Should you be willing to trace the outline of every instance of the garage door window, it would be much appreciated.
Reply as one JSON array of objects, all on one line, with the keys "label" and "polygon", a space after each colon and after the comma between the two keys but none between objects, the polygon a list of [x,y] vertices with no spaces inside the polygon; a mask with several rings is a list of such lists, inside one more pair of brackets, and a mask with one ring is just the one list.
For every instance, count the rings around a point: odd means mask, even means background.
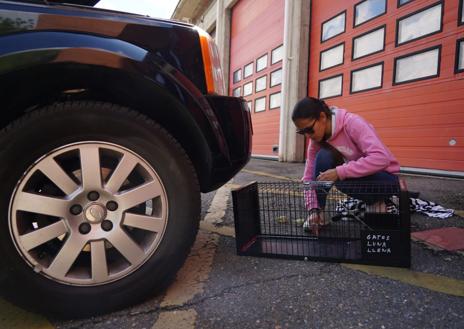
[{"label": "garage door window", "polygon": [[268,55],[266,54],[257,59],[256,64],[256,72],[257,72],[261,71],[267,67]]},{"label": "garage door window", "polygon": [[244,67],[244,79],[252,75],[253,73],[253,65],[254,63],[252,62],[248,64]]},{"label": "garage door window", "polygon": [[384,50],[385,42],[385,31],[386,27],[382,25],[382,27],[372,30],[354,38],[353,39],[353,48],[352,58],[353,60],[357,59],[373,54],[380,52]]},{"label": "garage door window", "polygon": [[343,74],[324,79],[319,81],[319,98],[326,99],[324,98],[334,97],[342,95]]},{"label": "garage door window", "polygon": [[267,81],[267,76],[263,76],[257,79],[256,78],[255,88],[255,92],[259,92],[266,89]]},{"label": "garage door window", "polygon": [[252,101],[248,101],[247,104],[249,110],[252,111]]},{"label": "garage door window", "polygon": [[233,92],[233,96],[236,97],[240,97],[241,95],[241,87],[238,87],[234,89]]},{"label": "garage door window", "polygon": [[273,87],[281,84],[282,78],[282,69],[278,69],[278,70],[271,72],[270,77],[270,87]]},{"label": "garage door window", "polygon": [[321,42],[327,41],[328,40],[344,32],[345,32],[346,18],[346,11],[343,12],[328,20],[322,23],[321,34]]},{"label": "garage door window", "polygon": [[459,15],[458,25],[460,25],[464,24],[464,0],[460,0],[459,14],[458,17]]},{"label": "garage door window", "polygon": [[398,0],[398,7],[400,7],[414,0]]},{"label": "garage door window", "polygon": [[441,46],[427,49],[416,53],[399,57],[395,59],[394,78],[394,84],[398,84],[432,78],[439,76],[439,70]]},{"label": "garage door window", "polygon": [[344,43],[343,43],[321,52],[320,55],[320,66],[319,70],[322,71],[335,66],[342,65],[344,60]]},{"label": "garage door window", "polygon": [[272,50],[271,55],[271,65],[275,64],[282,60],[283,56],[283,45],[280,45],[280,46]]},{"label": "garage door window", "polygon": [[366,67],[351,71],[351,88],[350,86],[351,93],[355,93],[365,91],[382,88],[383,72],[383,62],[375,64]]},{"label": "garage door window", "polygon": [[233,74],[233,83],[237,83],[237,82],[241,81],[242,77],[242,71],[243,70],[240,69],[236,70]]},{"label": "garage door window", "polygon": [[273,109],[280,108],[281,104],[281,93],[279,92],[270,95],[270,109]]},{"label": "garage door window", "polygon": [[252,82],[250,82],[243,85],[243,96],[248,96],[252,94]]},{"label": "garage door window", "polygon": [[441,32],[442,28],[443,3],[438,3],[420,11],[409,15],[405,17],[398,19],[397,24],[397,40],[396,42],[397,46],[421,38],[437,33]]},{"label": "garage door window", "polygon": [[255,100],[255,112],[260,112],[265,111],[266,107],[266,97],[262,97]]},{"label": "garage door window", "polygon": [[456,58],[456,73],[463,72],[464,72],[464,39],[461,39],[457,41]]},{"label": "garage door window", "polygon": [[355,5],[355,11],[354,9],[355,14],[354,19],[354,27],[358,26],[386,13],[386,0],[365,0]]}]

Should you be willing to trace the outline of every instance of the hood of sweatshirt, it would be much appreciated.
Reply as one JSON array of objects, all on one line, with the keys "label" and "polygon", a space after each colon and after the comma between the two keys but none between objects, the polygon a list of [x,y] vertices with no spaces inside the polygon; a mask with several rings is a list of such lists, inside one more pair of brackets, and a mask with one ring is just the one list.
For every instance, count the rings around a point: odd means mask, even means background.
[{"label": "hood of sweatshirt", "polygon": [[[326,141],[330,141],[334,139],[340,134],[343,129],[345,121],[346,116],[349,115],[349,111],[348,113],[345,109],[340,109],[336,108],[338,109],[332,109],[332,121],[333,119],[332,125],[332,134],[330,138]],[[334,116],[335,116],[335,120],[333,120]]]}]

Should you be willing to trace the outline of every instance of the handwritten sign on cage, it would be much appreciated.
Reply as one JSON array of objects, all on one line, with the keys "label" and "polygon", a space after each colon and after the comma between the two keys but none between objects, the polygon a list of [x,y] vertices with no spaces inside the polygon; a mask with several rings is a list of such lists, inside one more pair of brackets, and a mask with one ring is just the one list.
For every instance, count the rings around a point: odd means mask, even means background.
[{"label": "handwritten sign on cage", "polygon": [[361,243],[362,253],[363,257],[371,259],[376,258],[395,258],[401,253],[400,246],[400,237],[399,232],[395,231],[387,230],[361,230]]}]

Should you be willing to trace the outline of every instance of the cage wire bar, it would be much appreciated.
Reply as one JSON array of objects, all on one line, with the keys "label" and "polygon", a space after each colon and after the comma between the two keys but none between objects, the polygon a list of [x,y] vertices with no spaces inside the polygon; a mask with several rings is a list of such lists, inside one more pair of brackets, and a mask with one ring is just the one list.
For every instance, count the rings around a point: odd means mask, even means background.
[{"label": "cage wire bar", "polygon": [[[236,237],[237,254],[242,255],[329,261],[404,267],[410,267],[410,227],[409,198],[405,183],[401,181],[397,184],[387,184],[379,182],[360,183],[351,181],[297,183],[299,182],[254,182],[232,191]],[[326,225],[318,225],[319,230],[306,230],[303,224],[309,215],[315,213],[325,219]]]}]

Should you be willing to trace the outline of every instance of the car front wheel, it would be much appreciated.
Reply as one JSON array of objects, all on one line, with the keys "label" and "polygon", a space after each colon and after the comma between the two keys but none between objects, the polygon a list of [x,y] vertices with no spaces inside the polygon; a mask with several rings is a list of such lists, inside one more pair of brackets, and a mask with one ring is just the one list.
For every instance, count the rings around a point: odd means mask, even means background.
[{"label": "car front wheel", "polygon": [[160,126],[139,113],[106,103],[87,102],[58,104],[30,114],[6,128],[0,137],[2,168],[0,172],[2,200],[0,204],[1,217],[0,250],[5,279],[2,284],[8,298],[44,312],[73,317],[85,316],[109,311],[140,301],[170,282],[185,259],[198,229],[200,206],[198,183],[190,161],[176,141]]}]

